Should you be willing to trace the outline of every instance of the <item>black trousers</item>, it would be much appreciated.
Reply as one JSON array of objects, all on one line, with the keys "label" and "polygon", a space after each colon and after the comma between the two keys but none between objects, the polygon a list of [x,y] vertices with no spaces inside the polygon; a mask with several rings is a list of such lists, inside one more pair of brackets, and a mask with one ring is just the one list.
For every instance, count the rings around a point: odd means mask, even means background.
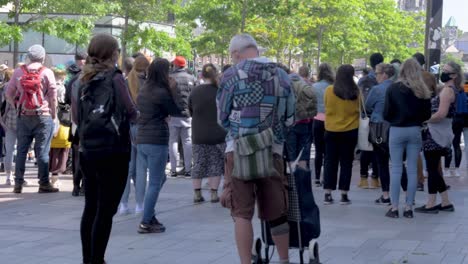
[{"label": "black trousers", "polygon": [[381,187],[383,192],[389,192],[390,179],[389,164],[389,158],[390,160],[388,145],[384,144],[373,144],[374,150],[373,152],[375,156],[375,162],[377,166],[377,173],[380,178]]},{"label": "black trousers", "polygon": [[357,143],[358,135],[358,129],[344,132],[334,132],[326,131],[325,134],[325,164],[324,185],[324,189],[336,190],[338,172],[338,168],[340,168],[339,190],[345,191],[349,191],[352,172],[352,168],[354,157],[354,151]]},{"label": "black trousers", "polygon": [[112,227],[112,221],[113,217],[117,211],[118,205],[125,187],[127,179],[130,154],[115,153],[101,157],[89,157],[80,152],[80,163],[84,178],[85,194],[85,204],[81,222],[81,234],[83,261],[85,263],[100,264],[104,263],[104,257]]},{"label": "black trousers", "polygon": [[72,147],[72,165],[73,179],[73,183],[74,187],[80,187],[83,177],[80,167],[79,158],[79,147],[77,144],[73,144]]},{"label": "black trousers", "polygon": [[442,150],[436,151],[425,151],[424,154],[426,160],[426,164],[428,173],[428,190],[429,194],[435,194],[445,192],[447,189],[444,179],[439,170],[439,165],[441,158],[446,152]]},{"label": "black trousers", "polygon": [[315,172],[315,178],[316,180],[320,180],[321,172],[325,156],[325,132],[324,121],[316,120],[314,120],[313,125],[314,144],[315,146],[315,158],[314,162]]},{"label": "black trousers", "polygon": [[372,164],[372,173],[371,177],[373,178],[377,178],[379,176],[375,174],[378,172],[377,162],[375,158],[376,154],[372,151],[361,151],[360,158],[360,173],[361,177],[366,178],[369,176],[368,173],[369,166]]}]

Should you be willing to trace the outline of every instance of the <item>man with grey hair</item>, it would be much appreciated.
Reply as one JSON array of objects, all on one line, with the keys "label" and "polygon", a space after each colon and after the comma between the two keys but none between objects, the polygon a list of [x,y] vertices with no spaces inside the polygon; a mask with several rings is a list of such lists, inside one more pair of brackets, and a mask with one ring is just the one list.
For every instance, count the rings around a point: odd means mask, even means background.
[{"label": "man with grey hair", "polygon": [[57,93],[55,77],[52,71],[43,65],[46,54],[45,49],[40,45],[33,45],[28,49],[27,56],[30,62],[16,69],[10,82],[6,92],[6,98],[9,103],[17,107],[19,115],[17,121],[17,155],[16,160],[14,193],[21,193],[24,180],[26,157],[30,146],[33,140],[35,141],[34,147],[38,165],[39,193],[43,193],[58,192],[58,189],[53,187],[49,180],[49,153],[51,140],[53,136],[54,124],[54,119],[56,118],[57,100]]},{"label": "man with grey hair", "polygon": [[[234,65],[226,71],[223,76],[217,98],[219,124],[228,131],[226,139],[225,180],[224,190],[221,200],[223,206],[230,209],[235,223],[235,232],[238,251],[242,264],[250,264],[253,239],[252,219],[254,214],[255,204],[257,200],[259,217],[269,224],[274,242],[277,247],[281,263],[289,263],[288,257],[289,239],[289,227],[287,219],[287,180],[284,174],[282,155],[284,145],[286,128],[294,124],[295,99],[291,86],[291,82],[286,72],[264,58],[259,58],[259,52],[256,40],[247,34],[233,36],[229,49]],[[246,158],[243,154],[251,151],[255,161],[244,162]],[[265,148],[251,147],[258,144],[264,144]]]}]

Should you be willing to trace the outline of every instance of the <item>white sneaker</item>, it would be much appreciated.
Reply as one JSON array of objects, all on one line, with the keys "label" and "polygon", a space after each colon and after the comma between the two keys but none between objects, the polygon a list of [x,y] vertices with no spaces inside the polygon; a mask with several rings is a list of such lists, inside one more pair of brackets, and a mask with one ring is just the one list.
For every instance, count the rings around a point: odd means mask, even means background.
[{"label": "white sneaker", "polygon": [[450,169],[446,168],[444,168],[443,171],[443,176],[446,177],[452,177],[452,174]]},{"label": "white sneaker", "polygon": [[461,176],[460,172],[458,168],[454,168],[456,169],[452,169],[451,174],[452,172],[452,176],[456,177],[460,177]]},{"label": "white sneaker", "polygon": [[136,204],[135,210],[135,214],[137,214],[137,215],[142,213],[144,209],[144,208],[143,204]]},{"label": "white sneaker", "polygon": [[128,204],[124,203],[120,203],[118,213],[120,215],[125,215],[130,214],[130,210],[128,206]]}]

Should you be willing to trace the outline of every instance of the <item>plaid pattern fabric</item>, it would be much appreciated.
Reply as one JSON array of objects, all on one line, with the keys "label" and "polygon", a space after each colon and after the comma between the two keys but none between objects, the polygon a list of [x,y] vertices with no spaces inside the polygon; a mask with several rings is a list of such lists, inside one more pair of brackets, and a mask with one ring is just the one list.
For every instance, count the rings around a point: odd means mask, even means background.
[{"label": "plaid pattern fabric", "polygon": [[292,221],[299,222],[301,221],[301,215],[299,205],[298,194],[295,181],[293,172],[292,172],[288,174],[287,173],[287,178],[289,187],[288,196],[288,203],[289,201],[288,208],[288,221]]},{"label": "plaid pattern fabric", "polygon": [[6,128],[12,130],[16,131],[17,125],[17,117],[18,115],[16,109],[8,103],[6,105],[5,116],[3,121]]},{"label": "plaid pattern fabric", "polygon": [[236,141],[234,155],[234,166],[232,175],[238,179],[246,181],[269,177],[278,174],[274,168],[272,148],[273,142],[273,133],[272,129],[267,129],[260,133],[240,138]]},{"label": "plaid pattern fabric", "polygon": [[271,128],[273,131],[275,144],[282,144],[285,139],[285,131],[287,126],[291,126],[294,122],[295,102],[294,92],[292,91],[291,82],[288,75],[274,63],[265,63],[254,60],[245,60],[225,71],[217,96],[218,118],[218,123],[228,131],[226,141],[230,141],[242,137],[259,133],[266,129]]}]

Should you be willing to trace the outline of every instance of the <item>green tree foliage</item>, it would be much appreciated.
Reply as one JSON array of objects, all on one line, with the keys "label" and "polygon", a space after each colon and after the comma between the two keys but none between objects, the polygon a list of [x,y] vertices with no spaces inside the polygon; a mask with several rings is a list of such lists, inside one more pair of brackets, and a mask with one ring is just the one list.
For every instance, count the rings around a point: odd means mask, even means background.
[{"label": "green tree foliage", "polygon": [[343,63],[351,63],[354,59],[367,57],[374,52],[381,52],[389,60],[396,58],[405,59],[418,50],[423,49],[424,33],[424,19],[422,14],[405,12],[398,9],[394,0],[330,0],[326,1],[316,0],[278,0],[260,1],[249,0],[245,1],[233,0],[190,0],[184,12],[184,20],[189,21],[196,21],[204,28],[204,32],[195,38],[193,44],[199,54],[224,54],[227,50],[230,38],[235,34],[240,32],[243,16],[246,21],[245,31],[252,34],[266,51],[265,55],[287,63],[291,61],[291,56],[301,56],[304,61],[309,63],[327,61],[337,66]]},{"label": "green tree foliage", "polygon": [[[98,16],[105,14],[105,1],[81,0],[16,0],[12,1],[0,0],[0,6],[11,5],[11,9],[7,15],[10,19],[9,23],[2,22],[0,31],[1,35],[0,40],[0,45],[7,45],[13,40],[14,65],[18,62],[18,44],[22,39],[22,34],[30,29],[45,33],[65,40],[70,43],[82,45],[87,43],[91,32],[94,27],[94,16],[90,16],[89,13]],[[51,15],[57,13],[70,13],[70,9],[76,14],[88,14],[88,16],[83,16],[66,19],[62,17]],[[28,13],[28,18],[24,21],[20,21],[19,16],[24,13]]]}]

